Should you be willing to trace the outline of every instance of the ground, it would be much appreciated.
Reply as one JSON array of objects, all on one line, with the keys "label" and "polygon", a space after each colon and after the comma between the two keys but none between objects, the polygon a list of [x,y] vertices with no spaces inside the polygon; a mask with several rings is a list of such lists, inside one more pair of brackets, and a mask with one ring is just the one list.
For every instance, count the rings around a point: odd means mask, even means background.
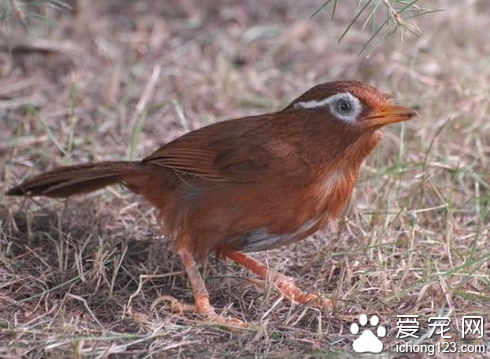
[{"label": "ground", "polygon": [[[372,53],[357,54],[371,35],[356,24],[339,44],[337,40],[355,14],[348,8],[339,9],[333,22],[327,10],[310,19],[323,1],[239,1],[93,2],[78,0],[72,10],[46,12],[51,21],[33,22],[28,31],[12,23],[0,36],[0,357],[5,358],[117,358],[353,357],[351,323],[358,323],[360,314],[377,315],[388,333],[382,339],[386,351],[396,358],[397,315],[419,315],[421,343],[444,343],[440,336],[427,337],[429,317],[448,316],[452,320],[450,334],[457,345],[487,343],[490,330],[490,190],[490,78],[488,30],[490,6],[484,1],[448,2],[434,1],[429,5],[446,10],[417,18],[422,36],[386,37]],[[270,284],[257,282],[255,277],[236,265],[212,258],[204,272],[212,301],[222,313],[254,324],[249,330],[232,331],[215,325],[196,315],[171,313],[165,303],[152,304],[161,294],[192,302],[192,294],[170,240],[162,236],[154,209],[120,186],[67,200],[6,198],[5,190],[25,178],[56,166],[90,161],[140,158],[184,132],[216,121],[277,110],[315,84],[335,79],[358,79],[393,94],[400,103],[420,111],[419,119],[386,129],[383,142],[363,165],[361,178],[336,232],[319,233],[302,242],[254,256],[275,269],[296,278],[297,285],[310,291],[339,299],[334,310],[321,310],[288,303]],[[486,337],[461,339],[461,320],[464,315],[484,316]],[[486,356],[453,354],[453,358]]]}]

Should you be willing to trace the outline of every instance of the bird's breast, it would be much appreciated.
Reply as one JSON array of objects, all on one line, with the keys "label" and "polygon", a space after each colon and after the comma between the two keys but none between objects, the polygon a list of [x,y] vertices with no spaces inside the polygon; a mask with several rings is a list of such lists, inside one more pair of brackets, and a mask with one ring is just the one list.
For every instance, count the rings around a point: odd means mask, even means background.
[{"label": "bird's breast", "polygon": [[[273,212],[265,213],[259,218],[274,218],[274,221],[263,221],[260,226],[244,226],[226,241],[226,246],[230,249],[251,252],[266,250],[275,248],[301,240],[326,227],[334,229],[338,218],[348,199],[355,181],[349,168],[339,168],[320,176],[307,186],[298,186],[294,191],[294,201],[282,201]],[[281,193],[287,199],[287,193]]]},{"label": "bird's breast", "polygon": [[348,166],[342,166],[334,170],[330,171],[319,178],[315,185],[314,192],[317,198],[316,211],[316,215],[318,219],[318,225],[321,229],[328,226],[332,229],[335,229],[338,218],[345,207],[354,187],[358,174],[358,170]]}]

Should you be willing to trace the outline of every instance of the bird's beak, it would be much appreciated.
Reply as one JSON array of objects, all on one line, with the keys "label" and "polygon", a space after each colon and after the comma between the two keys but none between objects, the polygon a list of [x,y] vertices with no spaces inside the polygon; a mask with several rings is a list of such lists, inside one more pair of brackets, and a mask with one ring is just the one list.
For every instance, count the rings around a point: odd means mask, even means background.
[{"label": "bird's beak", "polygon": [[399,122],[407,121],[416,116],[418,116],[417,112],[409,108],[403,106],[393,105],[386,105],[376,109],[370,113],[366,120],[369,127],[376,126],[381,126]]}]

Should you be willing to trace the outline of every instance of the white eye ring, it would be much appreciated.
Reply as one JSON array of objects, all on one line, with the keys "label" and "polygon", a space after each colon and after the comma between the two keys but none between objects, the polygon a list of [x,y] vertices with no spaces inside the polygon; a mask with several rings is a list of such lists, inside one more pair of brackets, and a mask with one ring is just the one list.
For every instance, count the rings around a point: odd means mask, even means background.
[{"label": "white eye ring", "polygon": [[362,106],[358,98],[357,98],[348,92],[345,93],[337,94],[328,98],[327,103],[330,108],[330,112],[336,117],[341,120],[350,123],[356,122],[355,121],[362,110]]},{"label": "white eye ring", "polygon": [[[358,98],[347,92],[343,93],[340,93],[319,101],[314,101],[300,102],[295,104],[295,108],[299,108],[310,109],[314,108],[321,107],[328,105],[331,113],[338,119],[348,123],[354,123],[358,116],[362,111],[362,106]],[[342,106],[346,109],[344,110],[340,107]]]}]

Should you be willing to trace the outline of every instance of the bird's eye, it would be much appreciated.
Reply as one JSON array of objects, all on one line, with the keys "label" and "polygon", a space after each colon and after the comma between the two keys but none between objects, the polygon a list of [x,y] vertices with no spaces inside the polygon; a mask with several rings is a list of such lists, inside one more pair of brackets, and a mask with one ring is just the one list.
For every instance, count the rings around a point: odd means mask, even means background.
[{"label": "bird's eye", "polygon": [[340,93],[330,97],[328,100],[330,107],[330,112],[338,119],[344,122],[354,124],[362,110],[362,106],[359,99],[348,92],[345,93]]},{"label": "bird's eye", "polygon": [[337,102],[336,107],[337,111],[342,114],[348,114],[351,110],[352,106],[351,103],[344,99],[339,99]]},{"label": "bird's eye", "polygon": [[332,115],[339,120],[351,124],[355,123],[363,108],[361,101],[349,92],[344,92],[342,93],[338,93],[325,99],[297,102],[294,106],[294,108],[311,109],[323,108],[327,105],[329,108],[331,116]]}]

